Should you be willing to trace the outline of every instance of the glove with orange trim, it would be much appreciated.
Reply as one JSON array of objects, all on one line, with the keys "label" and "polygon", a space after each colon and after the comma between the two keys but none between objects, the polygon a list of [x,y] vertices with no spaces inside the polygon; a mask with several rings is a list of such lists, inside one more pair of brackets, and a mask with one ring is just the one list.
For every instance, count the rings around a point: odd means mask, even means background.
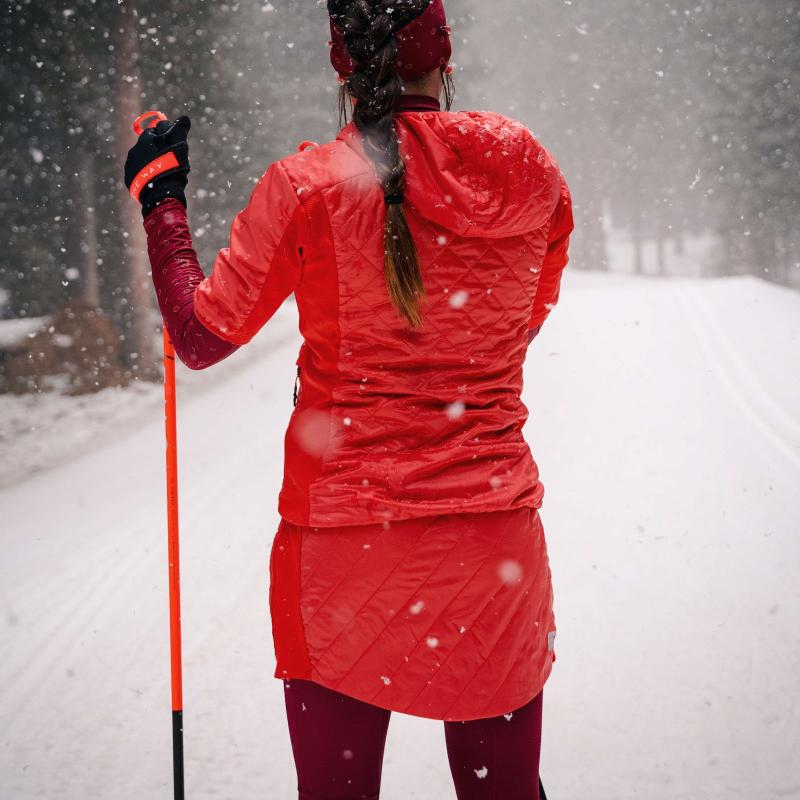
[{"label": "glove with orange trim", "polygon": [[189,116],[182,116],[174,121],[161,121],[155,127],[144,130],[133,147],[129,151],[125,165],[125,183],[134,199],[142,203],[142,211],[144,218],[159,204],[169,198],[177,199],[186,207],[185,189],[188,182],[189,164],[187,139],[191,124]]}]

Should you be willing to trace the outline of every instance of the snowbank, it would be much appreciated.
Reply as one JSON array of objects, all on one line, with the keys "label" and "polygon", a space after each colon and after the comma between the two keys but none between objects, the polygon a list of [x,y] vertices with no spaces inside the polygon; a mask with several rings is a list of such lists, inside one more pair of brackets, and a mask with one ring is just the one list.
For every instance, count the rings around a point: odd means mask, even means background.
[{"label": "snowbank", "polygon": [[0,320],[0,350],[10,348],[16,345],[22,341],[28,336],[36,332],[43,324],[46,318],[44,317],[33,317],[31,318],[18,318],[6,320]]},{"label": "snowbank", "polygon": [[[94,394],[71,396],[55,392],[22,395],[0,394],[0,487],[7,486],[54,466],[110,441],[150,420],[159,419],[163,402],[162,386],[143,382],[135,382],[125,388],[108,388]],[[210,373],[200,375],[181,368],[178,373],[180,388],[196,393],[224,381],[262,356],[274,341],[293,335],[296,324],[296,308],[290,300],[271,321],[269,336],[258,337],[246,351],[240,351]],[[12,320],[0,324],[0,335],[24,336],[38,329],[42,320]]]}]

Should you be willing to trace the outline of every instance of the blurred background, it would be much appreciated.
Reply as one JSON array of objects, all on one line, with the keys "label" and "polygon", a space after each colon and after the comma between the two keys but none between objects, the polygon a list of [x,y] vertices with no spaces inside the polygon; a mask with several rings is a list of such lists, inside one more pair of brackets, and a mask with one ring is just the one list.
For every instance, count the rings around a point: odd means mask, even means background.
[{"label": "blurred background", "polygon": [[[25,319],[20,336],[39,329],[35,359],[14,357],[14,328],[3,327],[0,391],[24,392],[46,387],[63,349],[40,329],[43,318],[55,314],[55,327],[68,333],[77,322],[63,318],[99,308],[105,319],[93,321],[104,343],[80,354],[68,381],[76,391],[154,373],[153,307],[140,222],[121,185],[121,165],[132,140],[130,121],[147,107],[193,118],[191,206],[195,237],[206,264],[224,241],[232,215],[245,205],[253,184],[270,162],[294,151],[301,139],[328,140],[337,133],[336,84],[327,61],[325,7],[320,2],[98,2],[82,0],[68,3],[4,3],[1,129],[0,210],[4,221],[0,251],[0,320]],[[456,39],[457,108],[494,109],[521,119],[553,150],[570,181],[575,199],[577,224],[572,268],[667,275],[753,275],[786,286],[800,286],[800,206],[798,108],[800,18],[793,0],[676,3],[659,0],[548,0],[544,2],[452,0],[449,8]],[[106,340],[112,327],[121,334],[119,350]]]},{"label": "blurred background", "polygon": [[[456,109],[491,109],[521,119],[556,156],[572,188],[576,227],[562,299],[528,357],[525,399],[533,414],[526,431],[549,490],[544,515],[555,579],[559,658],[547,694],[543,774],[553,800],[780,798],[800,796],[799,595],[800,375],[800,4],[795,0],[446,0],[455,42]],[[134,117],[150,108],[192,116],[189,210],[196,246],[207,269],[265,167],[307,140],[326,141],[336,135],[338,83],[328,61],[326,4],[312,0],[52,2],[3,2],[0,137],[0,608],[6,616],[0,658],[0,798],[164,798],[170,790],[159,328],[140,217],[121,180]],[[277,523],[283,434],[290,412],[298,338],[291,300],[252,345],[206,376],[180,371],[185,570],[187,771],[191,797],[293,797],[293,778],[266,612],[266,552]],[[385,783],[388,799],[452,797],[439,727],[398,717],[390,734]]]}]

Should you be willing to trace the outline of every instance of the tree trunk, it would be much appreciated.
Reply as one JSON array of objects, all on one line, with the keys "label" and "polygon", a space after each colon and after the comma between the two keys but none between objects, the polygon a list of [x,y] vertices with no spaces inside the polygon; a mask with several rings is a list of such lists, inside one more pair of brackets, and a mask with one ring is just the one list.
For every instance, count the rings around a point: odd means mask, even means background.
[{"label": "tree trunk", "polygon": [[[84,188],[80,174],[80,163],[74,136],[62,139],[61,148],[62,170],[59,180],[63,181],[67,198],[63,204],[59,222],[63,232],[62,260],[60,265],[63,273],[62,279],[66,290],[62,301],[76,300],[80,298],[82,290],[82,274],[80,269],[82,265],[81,248],[83,239],[82,232],[82,205],[84,201]],[[62,130],[68,122],[62,121]]]},{"label": "tree trunk", "polygon": [[[136,376],[143,379],[153,379],[157,374],[154,346],[154,331],[151,316],[153,305],[153,292],[150,284],[146,240],[139,207],[130,198],[122,197],[120,205],[120,218],[124,227],[124,258],[127,276],[127,296],[130,312],[129,330],[125,342],[125,352]],[[115,108],[116,148],[120,171],[134,138],[131,126],[133,121],[141,112],[141,97],[137,53],[137,35],[136,20],[131,10],[121,3],[117,10],[115,32],[115,74],[117,101]]]},{"label": "tree trunk", "polygon": [[85,151],[81,155],[81,173],[83,177],[85,191],[82,208],[83,213],[81,250],[83,258],[82,281],[82,299],[90,306],[96,309],[100,307],[100,293],[98,267],[98,245],[96,211],[97,193],[94,159],[92,155]]},{"label": "tree trunk", "polygon": [[581,246],[578,254],[579,260],[578,266],[583,269],[608,270],[609,266],[607,254],[605,231],[603,225],[602,205],[590,199],[575,225],[580,225],[580,235]]},{"label": "tree trunk", "polygon": [[638,275],[643,274],[643,254],[642,250],[643,246],[642,241],[639,215],[637,211],[634,215],[632,229],[633,255],[633,262],[634,273]]},{"label": "tree trunk", "polygon": [[721,275],[732,275],[736,273],[737,254],[733,239],[733,235],[730,227],[726,226],[719,231],[723,244],[723,258],[721,262],[717,264],[715,269],[711,273],[711,277],[717,277]]},{"label": "tree trunk", "polygon": [[749,246],[749,257],[750,263],[747,270],[750,274],[754,274],[775,283],[780,283],[779,268],[777,261],[777,250],[774,232],[769,227],[763,227],[751,234],[748,240]]},{"label": "tree trunk", "polygon": [[665,247],[665,241],[663,236],[660,231],[657,234],[656,244],[657,250],[657,264],[658,274],[661,276],[666,276],[667,274],[666,254]]},{"label": "tree trunk", "polygon": [[776,254],[777,265],[779,269],[780,281],[784,286],[792,286],[791,265],[791,232],[788,225],[784,223],[781,226],[777,237]]}]

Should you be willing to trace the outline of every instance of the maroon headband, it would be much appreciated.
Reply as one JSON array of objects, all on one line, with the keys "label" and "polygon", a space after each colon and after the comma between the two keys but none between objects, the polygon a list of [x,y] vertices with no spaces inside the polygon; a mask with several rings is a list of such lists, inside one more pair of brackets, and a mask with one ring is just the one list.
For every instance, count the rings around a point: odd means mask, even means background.
[{"label": "maroon headband", "polygon": [[[398,50],[395,69],[404,81],[413,81],[438,68],[448,66],[452,53],[449,27],[447,23],[443,0],[431,0],[428,8],[419,16],[396,32]],[[346,48],[343,34],[331,21],[331,63],[342,78],[346,78],[354,71],[354,65]]]}]

